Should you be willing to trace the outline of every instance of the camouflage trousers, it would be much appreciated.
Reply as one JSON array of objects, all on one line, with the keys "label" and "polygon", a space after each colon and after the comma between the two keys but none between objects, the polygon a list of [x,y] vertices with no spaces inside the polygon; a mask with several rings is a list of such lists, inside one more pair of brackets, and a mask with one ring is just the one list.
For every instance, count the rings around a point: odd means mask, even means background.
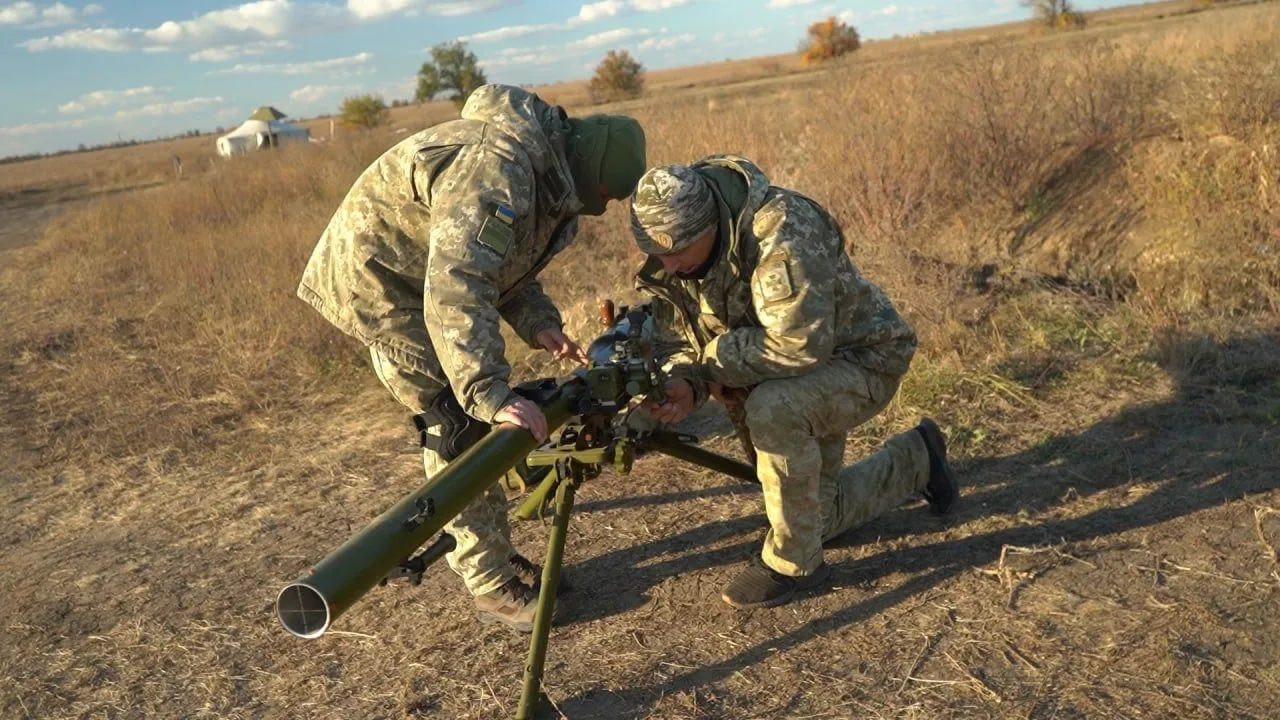
[{"label": "camouflage trousers", "polygon": [[822,563],[822,544],[897,507],[926,486],[929,476],[929,457],[923,438],[913,429],[889,439],[881,449],[846,469],[842,464],[849,431],[871,419],[885,408],[899,386],[900,378],[869,371],[848,360],[834,358],[806,375],[762,382],[752,390],[743,407],[744,419],[757,453],[757,476],[762,485],[769,527],[761,558],[773,570],[792,577],[810,574]]},{"label": "camouflage trousers", "polygon": [[[512,545],[506,495],[501,482],[496,482],[442,529],[456,539],[456,548],[445,556],[449,567],[462,579],[470,595],[477,596],[496,590],[516,574],[510,560],[515,551]],[[424,411],[435,394],[443,389],[432,379],[397,365],[375,349],[371,348],[372,364],[379,380],[396,400],[416,414]],[[423,448],[423,463],[427,479],[442,470],[448,463],[431,449]]]}]

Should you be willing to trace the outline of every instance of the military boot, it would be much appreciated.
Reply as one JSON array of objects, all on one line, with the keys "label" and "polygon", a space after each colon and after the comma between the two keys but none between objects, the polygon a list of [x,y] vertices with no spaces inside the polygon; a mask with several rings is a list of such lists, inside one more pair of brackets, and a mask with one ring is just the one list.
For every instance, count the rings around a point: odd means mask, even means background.
[{"label": "military boot", "polygon": [[932,513],[936,515],[941,515],[947,512],[958,497],[958,486],[946,455],[946,439],[936,422],[926,416],[916,428],[924,440],[929,455],[930,467],[929,481],[922,494],[928,502]]},{"label": "military boot", "polygon": [[520,633],[531,633],[537,606],[538,593],[518,577],[513,577],[498,589],[484,595],[476,596],[474,600],[479,620],[486,624],[501,623]]},{"label": "military boot", "polygon": [[781,574],[766,566],[759,557],[754,557],[743,571],[731,581],[722,593],[722,600],[735,608],[748,609],[777,606],[789,602],[797,591],[814,587],[826,581],[830,574],[830,567],[824,561],[810,576],[794,577]]}]

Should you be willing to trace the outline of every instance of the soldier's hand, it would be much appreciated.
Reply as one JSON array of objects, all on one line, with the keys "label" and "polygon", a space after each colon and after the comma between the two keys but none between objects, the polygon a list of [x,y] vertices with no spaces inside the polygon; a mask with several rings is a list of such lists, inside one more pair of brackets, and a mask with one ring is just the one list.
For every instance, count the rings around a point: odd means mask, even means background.
[{"label": "soldier's hand", "polygon": [[668,423],[678,423],[692,413],[694,408],[695,398],[694,390],[689,381],[682,379],[673,379],[667,381],[664,385],[666,401],[661,404],[646,400],[646,406],[654,419]]},{"label": "soldier's hand", "polygon": [[580,346],[571,340],[560,329],[550,328],[539,332],[536,339],[538,343],[558,360],[569,359],[576,361],[580,364],[585,365],[589,364],[589,359]]},{"label": "soldier's hand", "polygon": [[545,441],[547,437],[547,422],[544,414],[537,405],[525,398],[518,398],[507,405],[497,412],[493,419],[493,424],[510,424],[527,429],[532,433],[536,441],[540,443]]}]

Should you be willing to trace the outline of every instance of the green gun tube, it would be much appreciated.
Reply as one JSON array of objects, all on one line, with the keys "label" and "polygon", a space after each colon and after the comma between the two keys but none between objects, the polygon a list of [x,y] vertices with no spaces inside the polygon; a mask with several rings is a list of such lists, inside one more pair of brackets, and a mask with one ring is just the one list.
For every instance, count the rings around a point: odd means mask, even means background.
[{"label": "green gun tube", "polygon": [[[282,589],[276,599],[276,616],[288,633],[311,640],[324,634],[332,623],[398,565],[539,445],[530,432],[517,426],[496,428],[451,462],[441,472],[377,517],[349,540],[317,563],[308,573]],[[541,407],[547,420],[548,432],[552,432],[569,419],[579,384],[576,380],[561,386]]]}]

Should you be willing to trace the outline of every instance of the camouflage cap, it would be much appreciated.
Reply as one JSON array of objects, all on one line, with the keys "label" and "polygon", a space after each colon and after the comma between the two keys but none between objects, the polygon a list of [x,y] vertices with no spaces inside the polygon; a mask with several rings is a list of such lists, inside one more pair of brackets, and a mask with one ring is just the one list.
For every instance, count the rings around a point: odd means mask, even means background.
[{"label": "camouflage cap", "polygon": [[641,251],[651,255],[665,255],[683,251],[716,222],[718,214],[716,202],[709,183],[690,167],[679,165],[665,165],[650,169],[641,178],[632,197],[630,214],[632,231],[637,245]]}]

